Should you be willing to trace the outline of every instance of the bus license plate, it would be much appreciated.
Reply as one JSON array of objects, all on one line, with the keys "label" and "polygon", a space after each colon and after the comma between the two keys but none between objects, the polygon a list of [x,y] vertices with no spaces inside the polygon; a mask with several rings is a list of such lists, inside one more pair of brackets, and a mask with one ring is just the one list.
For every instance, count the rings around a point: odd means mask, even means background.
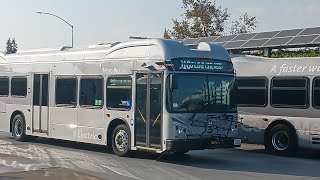
[{"label": "bus license plate", "polygon": [[234,145],[236,146],[240,146],[241,144],[241,139],[234,139]]}]

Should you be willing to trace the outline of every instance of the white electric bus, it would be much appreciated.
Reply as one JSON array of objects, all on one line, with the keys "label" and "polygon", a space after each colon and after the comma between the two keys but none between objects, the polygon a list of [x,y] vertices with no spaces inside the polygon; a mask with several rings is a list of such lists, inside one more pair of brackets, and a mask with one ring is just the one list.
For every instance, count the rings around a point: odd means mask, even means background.
[{"label": "white electric bus", "polygon": [[17,54],[0,56],[0,131],[11,131],[16,140],[22,140],[29,136],[35,136],[44,137],[111,146],[116,155],[125,156],[132,150],[144,150],[160,153],[164,152],[185,153],[191,150],[198,150],[210,148],[232,148],[241,144],[241,140],[237,138],[237,110],[235,100],[236,91],[234,69],[228,53],[224,48],[218,45],[200,44],[197,49],[191,49],[176,41],[157,39],[146,39],[114,44],[93,46],[86,49],[72,49],[65,48],[55,51],[22,52]]},{"label": "white electric bus", "polygon": [[270,58],[242,55],[235,55],[232,60],[237,73],[238,91],[238,96],[237,100],[239,115],[242,119],[243,127],[239,129],[239,134],[245,142],[258,144],[264,144],[267,149],[275,153],[282,155],[293,155],[298,148],[316,149],[320,149],[320,57],[306,58]]}]

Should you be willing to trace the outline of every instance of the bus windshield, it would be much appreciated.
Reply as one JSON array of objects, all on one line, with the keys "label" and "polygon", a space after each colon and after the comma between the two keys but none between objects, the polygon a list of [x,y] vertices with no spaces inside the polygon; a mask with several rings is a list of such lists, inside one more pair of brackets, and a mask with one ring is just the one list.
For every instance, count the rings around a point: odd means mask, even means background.
[{"label": "bus windshield", "polygon": [[228,112],[236,112],[236,91],[235,80],[234,76],[230,75],[215,75],[193,74],[172,74],[168,76],[167,91],[167,99],[166,103],[168,112],[178,112],[201,113]]}]

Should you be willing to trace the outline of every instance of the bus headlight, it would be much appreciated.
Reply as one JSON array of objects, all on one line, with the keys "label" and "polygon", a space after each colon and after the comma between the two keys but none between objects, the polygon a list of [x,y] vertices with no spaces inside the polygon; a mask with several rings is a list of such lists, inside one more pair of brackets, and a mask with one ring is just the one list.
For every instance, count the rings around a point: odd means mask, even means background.
[{"label": "bus headlight", "polygon": [[188,125],[175,118],[172,118],[173,122],[173,128],[175,132],[179,135],[182,135],[191,134],[191,130],[188,127]]},{"label": "bus headlight", "polygon": [[174,129],[177,134],[185,134],[190,133],[190,130],[186,127],[180,124],[174,123],[173,126]]}]

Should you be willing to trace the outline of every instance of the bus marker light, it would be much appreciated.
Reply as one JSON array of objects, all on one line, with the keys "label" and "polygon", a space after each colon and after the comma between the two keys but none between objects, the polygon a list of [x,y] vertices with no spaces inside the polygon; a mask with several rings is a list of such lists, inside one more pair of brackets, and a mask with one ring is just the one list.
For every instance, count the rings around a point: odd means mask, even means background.
[{"label": "bus marker light", "polygon": [[213,140],[209,143],[212,145],[214,145],[218,143],[214,140]]}]

